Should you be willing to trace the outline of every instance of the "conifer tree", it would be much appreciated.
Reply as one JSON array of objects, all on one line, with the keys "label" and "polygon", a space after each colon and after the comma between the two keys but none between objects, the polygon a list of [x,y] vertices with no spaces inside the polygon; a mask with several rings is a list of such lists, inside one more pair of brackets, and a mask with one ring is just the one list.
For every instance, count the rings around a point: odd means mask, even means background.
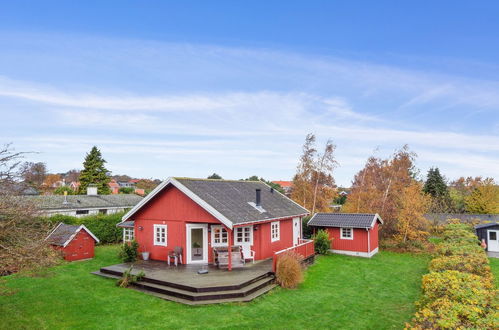
[{"label": "conifer tree", "polygon": [[98,194],[110,194],[110,189],[108,184],[110,180],[108,174],[108,170],[104,167],[106,162],[102,157],[100,150],[95,146],[93,146],[90,152],[86,156],[83,165],[84,169],[81,171],[79,179],[80,181],[79,194],[86,194],[87,188],[90,184],[96,185],[98,190]]},{"label": "conifer tree", "polygon": [[432,199],[430,211],[433,212],[448,212],[451,206],[451,201],[449,191],[445,179],[441,174],[438,167],[430,168],[427,175],[427,179],[422,190],[426,193],[430,195]]}]

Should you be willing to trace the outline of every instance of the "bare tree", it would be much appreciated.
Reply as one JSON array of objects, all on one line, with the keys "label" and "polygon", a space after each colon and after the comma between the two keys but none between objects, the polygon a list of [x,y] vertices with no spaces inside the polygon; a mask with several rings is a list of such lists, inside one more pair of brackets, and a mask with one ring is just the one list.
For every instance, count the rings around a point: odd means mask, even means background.
[{"label": "bare tree", "polygon": [[26,162],[20,165],[20,176],[24,183],[35,188],[39,189],[42,185],[47,175],[46,163],[40,162],[34,163],[32,162]]}]

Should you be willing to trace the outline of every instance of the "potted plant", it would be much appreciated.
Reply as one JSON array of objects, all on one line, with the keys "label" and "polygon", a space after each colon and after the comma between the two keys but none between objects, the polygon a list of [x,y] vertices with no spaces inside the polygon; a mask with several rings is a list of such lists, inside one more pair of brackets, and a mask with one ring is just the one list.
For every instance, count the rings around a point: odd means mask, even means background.
[{"label": "potted plant", "polygon": [[149,258],[150,253],[145,251],[141,253],[142,255],[142,259],[146,261],[150,259]]},{"label": "potted plant", "polygon": [[199,256],[202,254],[201,247],[201,245],[197,242],[193,242],[192,247],[194,250],[194,255]]}]

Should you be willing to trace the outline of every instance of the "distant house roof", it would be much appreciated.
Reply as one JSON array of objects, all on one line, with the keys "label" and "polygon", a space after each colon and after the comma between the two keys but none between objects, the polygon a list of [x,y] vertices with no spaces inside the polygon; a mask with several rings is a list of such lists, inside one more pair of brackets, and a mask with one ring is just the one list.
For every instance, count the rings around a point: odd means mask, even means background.
[{"label": "distant house roof", "polygon": [[479,229],[484,228],[493,227],[499,225],[499,223],[497,222],[490,222],[492,223],[488,223],[477,225],[476,224],[475,229]]},{"label": "distant house roof", "polygon": [[435,222],[440,224],[444,224],[450,219],[458,219],[464,222],[470,223],[474,221],[485,222],[499,222],[499,214],[468,214],[446,213],[428,213],[430,214],[425,214],[425,218],[430,221]]},{"label": "distant house roof", "polygon": [[133,194],[120,194],[118,195],[70,195],[66,196],[66,203],[65,200],[65,196],[61,195],[50,195],[28,196],[21,196],[18,198],[23,198],[35,204],[39,208],[43,210],[75,209],[101,208],[112,207],[118,207],[131,208],[141,201],[143,197]]},{"label": "distant house roof", "polygon": [[118,227],[127,228],[133,228],[134,226],[134,221],[124,221],[126,222],[122,222],[118,224]]},{"label": "distant house roof", "polygon": [[272,181],[272,183],[278,184],[282,187],[285,188],[289,188],[293,187],[293,181]]},{"label": "distant house roof", "polygon": [[308,224],[309,226],[328,227],[340,227],[363,228],[372,228],[376,221],[383,222],[378,214],[370,214],[348,213],[317,213],[309,220]]},{"label": "distant house roof", "polygon": [[[136,212],[158,193],[168,186],[174,186],[184,193],[194,201],[231,229],[233,225],[305,215],[309,213],[306,209],[261,181],[212,180],[206,179],[178,178],[169,178],[157,187],[129,212],[121,219],[124,221],[129,220],[132,216]],[[256,193],[258,188],[261,192],[261,208],[255,207]]]},{"label": "distant house roof", "polygon": [[119,188],[120,186],[117,182],[113,181],[112,181],[108,183],[109,187],[112,188]]},{"label": "distant house roof", "polygon": [[83,225],[68,225],[61,222],[55,228],[45,239],[49,244],[66,247],[76,235],[79,231],[84,230],[98,243],[99,241],[97,237],[89,230]]}]

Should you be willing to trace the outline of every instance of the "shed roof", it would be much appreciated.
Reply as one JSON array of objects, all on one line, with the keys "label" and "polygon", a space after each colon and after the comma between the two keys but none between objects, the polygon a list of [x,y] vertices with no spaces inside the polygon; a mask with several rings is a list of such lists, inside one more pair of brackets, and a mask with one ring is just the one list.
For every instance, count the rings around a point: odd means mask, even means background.
[{"label": "shed roof", "polygon": [[363,228],[372,228],[374,225],[376,220],[383,224],[382,220],[378,214],[371,214],[349,213],[317,213],[309,220],[308,224],[309,226],[328,227],[340,227]]},{"label": "shed roof", "polygon": [[83,225],[68,225],[61,222],[54,229],[47,237],[45,240],[50,244],[65,247],[76,235],[79,231],[84,230],[98,243],[99,242],[98,238]]},{"label": "shed roof", "polygon": [[[172,185],[176,187],[218,219],[223,223],[231,228],[234,225],[268,220],[288,217],[305,215],[309,213],[306,209],[261,181],[221,180],[204,179],[182,178],[169,178],[154,190],[142,201],[128,213],[123,218],[123,222],[127,220],[153,197],[168,185]],[[261,190],[261,208],[255,207],[256,193],[257,188]]]},{"label": "shed roof", "polygon": [[50,195],[28,196],[21,196],[18,198],[24,198],[33,203],[39,208],[43,210],[72,209],[102,208],[109,207],[122,207],[131,208],[141,201],[143,197],[133,194],[117,194],[115,195],[70,195],[66,196],[66,203],[65,200],[65,196],[61,195]]},{"label": "shed roof", "polygon": [[480,224],[475,226],[475,229],[479,229],[491,227],[498,226],[499,224],[498,222],[492,222],[490,223]]}]

